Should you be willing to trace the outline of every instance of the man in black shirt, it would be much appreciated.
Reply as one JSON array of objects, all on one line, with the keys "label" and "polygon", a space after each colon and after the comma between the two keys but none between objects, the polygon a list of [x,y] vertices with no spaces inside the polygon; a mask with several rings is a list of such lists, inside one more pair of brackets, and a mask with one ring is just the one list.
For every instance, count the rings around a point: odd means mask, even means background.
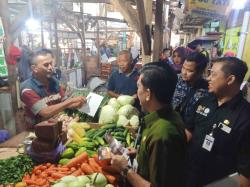
[{"label": "man in black shirt", "polygon": [[215,97],[207,97],[200,100],[195,108],[193,114],[187,122],[187,130],[191,133],[192,137],[189,143],[187,178],[186,187],[200,187],[225,177],[233,173],[238,172],[240,175],[240,187],[250,187],[250,104],[244,99],[240,90],[240,86],[247,71],[247,65],[239,59],[234,57],[225,57],[216,60],[212,68],[210,76],[208,78],[209,88],[209,92],[213,93]]}]

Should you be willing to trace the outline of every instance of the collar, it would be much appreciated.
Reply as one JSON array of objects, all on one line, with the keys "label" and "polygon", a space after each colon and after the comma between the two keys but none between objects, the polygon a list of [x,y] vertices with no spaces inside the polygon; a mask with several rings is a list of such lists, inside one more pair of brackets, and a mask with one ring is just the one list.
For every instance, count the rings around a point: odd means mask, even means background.
[{"label": "collar", "polygon": [[152,112],[148,114],[144,117],[145,125],[146,127],[150,127],[154,124],[155,120],[156,122],[159,118],[166,117],[166,113],[167,114],[172,110],[170,106],[167,106],[157,111],[153,112]]},{"label": "collar", "polygon": [[[222,104],[220,107],[227,107],[233,110],[234,109],[238,106],[241,100],[244,99],[243,96],[242,92],[240,91],[239,93],[235,95],[232,99]],[[218,101],[216,99],[216,101],[218,105]]]},{"label": "collar", "polygon": [[137,71],[134,67],[131,72],[127,74],[123,73],[119,68],[118,70],[119,74],[123,74],[128,77],[132,75],[133,73]]},{"label": "collar", "polygon": [[[55,77],[51,77],[49,80],[49,87],[50,91],[53,91],[58,92],[59,90],[59,85],[57,79]],[[38,80],[32,75],[32,78],[31,78],[34,83],[39,87],[45,87],[43,83],[42,83]]]},{"label": "collar", "polygon": [[38,86],[41,87],[45,86],[43,84],[32,75],[32,79],[31,77],[32,81]]},{"label": "collar", "polygon": [[193,86],[188,82],[183,80],[181,74],[179,78],[181,80],[182,84],[185,84],[189,87],[195,89],[208,89],[208,84],[206,80],[202,78],[198,79]]}]

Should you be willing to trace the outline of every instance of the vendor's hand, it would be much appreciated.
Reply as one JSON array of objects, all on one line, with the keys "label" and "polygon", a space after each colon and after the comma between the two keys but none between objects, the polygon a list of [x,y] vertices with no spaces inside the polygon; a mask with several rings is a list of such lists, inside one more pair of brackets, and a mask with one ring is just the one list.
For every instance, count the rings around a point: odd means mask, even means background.
[{"label": "vendor's hand", "polygon": [[135,148],[131,147],[128,148],[128,153],[126,154],[128,154],[130,158],[134,159],[136,157],[137,151]]},{"label": "vendor's hand", "polygon": [[128,165],[128,161],[121,155],[112,155],[111,164],[111,165],[117,172],[121,173]]},{"label": "vendor's hand", "polygon": [[76,96],[78,97],[74,97],[67,100],[67,102],[69,102],[70,103],[68,107],[68,108],[72,109],[76,108],[80,108],[81,106],[87,102],[86,98],[82,96]]}]

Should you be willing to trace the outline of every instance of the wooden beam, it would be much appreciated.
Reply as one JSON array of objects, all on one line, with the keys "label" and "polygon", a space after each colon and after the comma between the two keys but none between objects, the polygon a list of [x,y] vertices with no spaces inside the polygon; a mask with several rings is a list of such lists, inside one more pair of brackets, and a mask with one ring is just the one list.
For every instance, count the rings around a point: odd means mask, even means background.
[{"label": "wooden beam", "polygon": [[139,31],[140,30],[138,26],[139,26],[139,20],[138,20],[136,11],[131,5],[129,1],[119,0],[111,0],[111,2],[115,7],[123,16],[124,18],[131,27],[135,29],[135,31]]},{"label": "wooden beam", "polygon": [[162,49],[163,39],[163,0],[157,0],[156,3],[155,20],[154,40],[153,57],[153,61],[158,61],[159,59],[160,53]]},{"label": "wooden beam", "polygon": [[94,16],[88,15],[84,15],[84,17],[93,18],[91,19],[101,20],[115,22],[126,23],[126,21],[121,19],[113,18],[106,17],[100,16]]},{"label": "wooden beam", "polygon": [[149,25],[146,24],[146,16],[145,12],[144,3],[142,0],[136,0],[137,10],[137,12],[139,20],[139,26],[141,37],[142,42],[143,46],[144,54],[146,55],[150,55],[151,51],[150,46],[150,29]]}]

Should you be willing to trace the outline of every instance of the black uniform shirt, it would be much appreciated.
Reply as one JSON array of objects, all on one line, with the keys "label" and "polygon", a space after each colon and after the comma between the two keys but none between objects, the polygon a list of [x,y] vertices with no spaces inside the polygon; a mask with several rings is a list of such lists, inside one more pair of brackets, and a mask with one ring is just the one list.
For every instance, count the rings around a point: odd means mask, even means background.
[{"label": "black uniform shirt", "polygon": [[[239,172],[246,177],[250,178],[250,105],[243,97],[241,92],[229,101],[219,106],[216,97],[207,97],[200,100],[197,104],[196,109],[193,114],[189,119],[186,125],[193,135],[189,145],[188,174],[187,179],[192,187],[203,185],[224,177],[235,172]],[[210,134],[214,139],[214,143],[210,152],[202,147],[205,137]]]}]

